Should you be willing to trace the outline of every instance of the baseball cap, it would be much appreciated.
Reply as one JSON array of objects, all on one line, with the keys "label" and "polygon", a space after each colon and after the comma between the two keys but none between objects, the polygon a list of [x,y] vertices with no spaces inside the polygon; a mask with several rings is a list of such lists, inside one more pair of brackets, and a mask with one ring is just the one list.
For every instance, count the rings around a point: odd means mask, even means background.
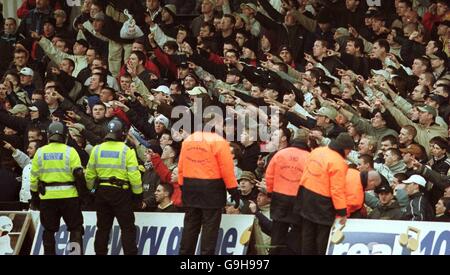
[{"label": "baseball cap", "polygon": [[169,123],[169,119],[163,115],[161,114],[159,115],[155,118],[155,122],[158,122],[164,125],[166,129],[167,127],[168,129]]},{"label": "baseball cap", "polygon": [[385,193],[393,193],[393,189],[388,185],[387,184],[383,184],[378,186],[377,186],[374,191],[376,194]]},{"label": "baseball cap", "polygon": [[324,116],[329,118],[330,119],[334,120],[336,118],[337,114],[337,113],[334,109],[326,107],[321,107],[319,110],[314,112],[315,115]]},{"label": "baseball cap", "polygon": [[428,105],[423,105],[425,106],[418,107],[418,108],[420,112],[425,112],[429,113],[433,115],[433,117],[436,117],[437,113],[436,109]]},{"label": "baseball cap", "polygon": [[432,94],[429,97],[429,99],[434,101],[440,105],[442,105],[446,100],[446,98],[440,95]]},{"label": "baseball cap", "polygon": [[167,95],[170,95],[170,91],[169,87],[168,87],[164,85],[162,85],[158,86],[156,89],[152,89],[153,92],[160,92]]},{"label": "baseball cap", "polygon": [[22,104],[18,104],[16,105],[10,110],[8,111],[13,115],[17,115],[19,113],[27,113],[28,111],[28,107],[26,105]]},{"label": "baseball cap", "polygon": [[411,175],[407,180],[401,181],[406,184],[410,184],[414,183],[424,187],[426,186],[426,181],[422,176],[418,175]]},{"label": "baseball cap", "polygon": [[192,90],[187,91],[188,94],[194,96],[203,94],[207,94],[207,90],[203,87],[199,86],[194,87]]},{"label": "baseball cap", "polygon": [[28,76],[32,76],[32,77],[34,76],[34,72],[31,68],[27,67],[25,67],[21,69],[19,73],[22,75]]}]

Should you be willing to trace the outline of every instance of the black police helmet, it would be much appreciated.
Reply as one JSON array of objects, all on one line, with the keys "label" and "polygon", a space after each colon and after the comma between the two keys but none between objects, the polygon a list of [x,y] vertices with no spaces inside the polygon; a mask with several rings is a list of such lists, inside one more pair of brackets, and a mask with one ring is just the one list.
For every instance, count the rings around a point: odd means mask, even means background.
[{"label": "black police helmet", "polygon": [[125,134],[124,131],[125,131],[123,123],[118,119],[117,118],[113,118],[107,125],[107,135],[106,133],[105,139],[119,141],[123,139]]},{"label": "black police helmet", "polygon": [[49,142],[56,142],[65,143],[67,135],[67,130],[65,126],[60,122],[53,122],[49,125],[47,133]]}]

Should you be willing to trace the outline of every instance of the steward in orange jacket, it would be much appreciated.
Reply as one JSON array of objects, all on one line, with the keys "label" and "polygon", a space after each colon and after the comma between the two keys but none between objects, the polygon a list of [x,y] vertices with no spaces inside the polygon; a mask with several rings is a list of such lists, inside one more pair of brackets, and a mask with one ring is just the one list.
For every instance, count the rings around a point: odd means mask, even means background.
[{"label": "steward in orange jacket", "polygon": [[[347,217],[358,218],[362,218],[360,211],[363,207],[364,203],[364,188],[362,182],[362,178],[364,174],[357,170],[350,167],[347,172],[346,179],[345,193],[346,197],[347,207]],[[367,182],[367,175],[365,179]]]},{"label": "steward in orange jacket", "polygon": [[221,218],[222,211],[226,204],[226,190],[230,192],[232,200],[239,206],[240,196],[237,187],[237,182],[234,172],[234,164],[229,144],[224,138],[215,133],[207,132],[195,132],[186,138],[182,145],[178,166],[178,182],[182,189],[182,203],[186,210],[184,222],[184,226],[180,249],[180,255],[194,255],[197,244],[198,235],[202,226],[201,255],[214,255]]},{"label": "steward in orange jacket", "polygon": [[305,143],[300,141],[294,141],[290,147],[281,150],[276,153],[270,161],[265,174],[267,191],[272,198],[270,210],[270,215],[273,221],[272,229],[271,242],[272,249],[270,251],[270,255],[280,254],[284,255],[292,252],[286,251],[287,247],[287,238],[288,232],[294,232],[292,236],[296,235],[295,240],[289,240],[297,243],[290,246],[294,249],[293,254],[300,254],[301,231],[300,227],[301,221],[300,216],[293,213],[293,211],[302,175],[305,168],[306,161],[309,155],[309,149]]},{"label": "steward in orange jacket", "polygon": [[328,147],[321,147],[314,149],[311,153],[301,180],[301,186],[297,198],[295,209],[303,218],[302,223],[302,255],[317,254],[325,254],[328,240],[328,236],[334,222],[338,217],[341,223],[345,223],[347,212],[347,205],[345,193],[346,181],[348,166],[345,160],[346,155],[353,149],[354,145],[353,139],[346,133],[340,133],[336,139],[332,141]]}]

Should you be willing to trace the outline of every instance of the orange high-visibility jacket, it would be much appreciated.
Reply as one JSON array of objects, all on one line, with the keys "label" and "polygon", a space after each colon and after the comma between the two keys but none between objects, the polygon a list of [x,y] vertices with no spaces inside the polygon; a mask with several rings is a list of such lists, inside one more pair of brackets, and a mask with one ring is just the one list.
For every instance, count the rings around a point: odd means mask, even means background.
[{"label": "orange high-visibility jacket", "polygon": [[319,147],[312,151],[306,164],[301,181],[301,185],[298,198],[301,207],[300,214],[305,218],[316,223],[326,225],[332,225],[336,216],[346,217],[346,212],[347,205],[345,193],[346,177],[348,166],[343,157],[337,152],[327,147]]},{"label": "orange high-visibility jacket", "polygon": [[221,208],[225,206],[226,200],[226,189],[237,188],[237,181],[234,172],[234,164],[229,144],[224,138],[214,133],[206,132],[195,132],[186,138],[182,145],[178,166],[178,182],[182,189],[182,198],[184,207],[213,208]]},{"label": "orange high-visibility jacket", "polygon": [[305,167],[306,161],[310,153],[304,150],[293,147],[289,147],[281,150],[274,155],[269,164],[266,170],[266,175],[265,173],[267,192],[270,193],[277,193],[288,196],[296,196],[300,185],[300,181]]},{"label": "orange high-visibility jacket", "polygon": [[345,189],[346,189],[347,212],[347,216],[349,216],[353,213],[359,210],[363,207],[364,201],[364,192],[363,187],[361,182],[360,171],[352,168],[349,168],[347,172],[346,179],[346,185]]}]

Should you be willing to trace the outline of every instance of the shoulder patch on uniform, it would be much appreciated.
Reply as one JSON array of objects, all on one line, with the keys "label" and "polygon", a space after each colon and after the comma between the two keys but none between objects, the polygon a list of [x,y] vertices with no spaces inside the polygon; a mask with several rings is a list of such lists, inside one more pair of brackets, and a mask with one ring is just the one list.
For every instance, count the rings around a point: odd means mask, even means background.
[{"label": "shoulder patch on uniform", "polygon": [[61,153],[44,153],[43,157],[45,161],[46,160],[63,160],[63,155],[65,154]]},{"label": "shoulder patch on uniform", "polygon": [[100,157],[101,156],[103,158],[119,158],[119,156],[120,152],[116,151],[101,151]]}]

